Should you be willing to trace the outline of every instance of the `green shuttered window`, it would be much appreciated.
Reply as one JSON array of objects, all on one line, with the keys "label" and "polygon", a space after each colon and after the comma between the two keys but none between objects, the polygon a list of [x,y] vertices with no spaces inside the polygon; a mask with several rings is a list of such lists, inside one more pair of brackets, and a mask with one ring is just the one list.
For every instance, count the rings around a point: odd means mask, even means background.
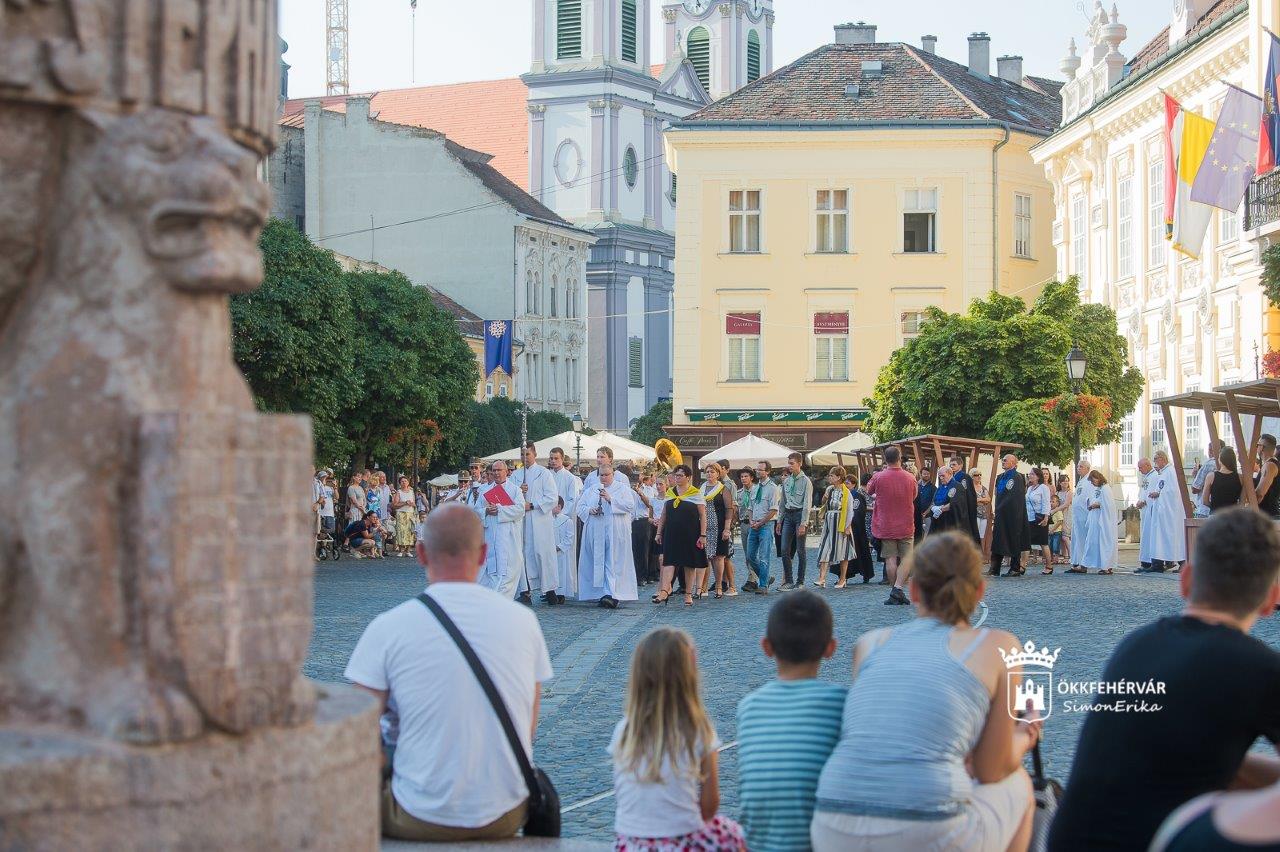
[{"label": "green shuttered window", "polygon": [[557,0],[557,59],[581,58],[582,53],[581,47],[582,39],[582,0]]}]

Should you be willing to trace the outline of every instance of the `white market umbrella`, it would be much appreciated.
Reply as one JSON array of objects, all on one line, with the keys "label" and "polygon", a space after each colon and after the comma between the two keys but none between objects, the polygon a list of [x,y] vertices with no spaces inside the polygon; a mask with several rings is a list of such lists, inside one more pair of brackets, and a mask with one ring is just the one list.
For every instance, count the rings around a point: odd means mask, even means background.
[{"label": "white market umbrella", "polygon": [[776,467],[786,466],[789,454],[793,451],[786,447],[750,433],[742,438],[701,455],[702,459],[716,461],[727,460],[731,468],[748,467],[754,468],[757,462],[766,461]]},{"label": "white market umbrella", "polygon": [[[619,462],[624,461],[637,462],[650,460],[655,457],[651,448],[613,436],[589,435],[581,434],[581,459],[583,464],[595,467],[596,451],[606,445],[613,451],[615,460]],[[558,447],[565,451],[567,462],[573,462],[577,449],[577,434],[570,430],[554,436],[535,442],[537,457],[545,462],[552,448]],[[522,456],[518,447],[484,457],[484,461],[517,460]]]},{"label": "white market umbrella", "polygon": [[598,431],[594,437],[614,451],[615,457],[635,461],[650,461],[657,457],[653,447],[604,431]]},{"label": "white market umbrella", "polygon": [[848,435],[810,452],[807,457],[808,464],[817,467],[831,467],[842,463],[836,453],[852,455],[853,451],[873,445],[871,437],[864,432],[853,432]]},{"label": "white market umbrella", "polygon": [[426,484],[439,488],[450,487],[454,487],[458,485],[458,476],[455,474],[442,474],[431,480]]}]

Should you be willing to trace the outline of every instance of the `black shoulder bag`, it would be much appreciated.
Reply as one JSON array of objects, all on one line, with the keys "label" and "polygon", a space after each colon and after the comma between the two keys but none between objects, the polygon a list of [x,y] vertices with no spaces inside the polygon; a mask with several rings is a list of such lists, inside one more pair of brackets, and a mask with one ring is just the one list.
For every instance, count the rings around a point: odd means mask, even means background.
[{"label": "black shoulder bag", "polygon": [[523,829],[524,836],[549,837],[561,837],[560,798],[551,780],[544,771],[533,766],[530,762],[503,700],[496,687],[474,650],[455,624],[436,601],[424,593],[416,596],[434,615],[453,640],[469,665],[497,715],[526,782],[529,792],[526,820]]}]

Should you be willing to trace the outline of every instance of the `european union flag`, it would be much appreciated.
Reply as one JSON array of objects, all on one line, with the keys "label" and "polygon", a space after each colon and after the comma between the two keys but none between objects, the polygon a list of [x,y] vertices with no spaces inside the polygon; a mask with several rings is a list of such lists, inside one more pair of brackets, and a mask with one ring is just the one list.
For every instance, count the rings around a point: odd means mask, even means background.
[{"label": "european union flag", "polygon": [[514,320],[492,320],[484,322],[485,378],[491,375],[495,370],[500,368],[509,376],[513,375],[513,338]]}]

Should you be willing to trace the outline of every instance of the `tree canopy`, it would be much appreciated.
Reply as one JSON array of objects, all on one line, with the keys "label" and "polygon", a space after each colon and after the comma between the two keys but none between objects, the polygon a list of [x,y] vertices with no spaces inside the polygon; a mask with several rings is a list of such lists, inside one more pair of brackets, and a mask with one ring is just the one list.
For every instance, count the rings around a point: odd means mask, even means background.
[{"label": "tree canopy", "polygon": [[1082,430],[1086,448],[1118,439],[1121,418],[1133,409],[1142,393],[1143,379],[1139,369],[1127,366],[1127,346],[1117,332],[1115,312],[1103,305],[1081,304],[1075,277],[1063,282],[1049,282],[1031,308],[1020,298],[996,294],[973,302],[965,314],[951,314],[936,308],[928,309],[918,337],[894,352],[879,376],[872,397],[865,401],[872,413],[867,426],[879,442],[924,433],[999,439],[1023,444],[1028,461],[1062,464],[1071,456],[1071,431],[1050,401],[1071,394],[1064,361],[1074,342],[1086,354],[1088,365],[1082,393],[1111,402],[1100,428]]},{"label": "tree canopy", "polygon": [[672,424],[673,416],[673,408],[672,401],[668,399],[657,402],[650,408],[648,412],[637,419],[631,429],[631,439],[637,442],[653,446],[658,440],[668,437],[662,427]]}]

